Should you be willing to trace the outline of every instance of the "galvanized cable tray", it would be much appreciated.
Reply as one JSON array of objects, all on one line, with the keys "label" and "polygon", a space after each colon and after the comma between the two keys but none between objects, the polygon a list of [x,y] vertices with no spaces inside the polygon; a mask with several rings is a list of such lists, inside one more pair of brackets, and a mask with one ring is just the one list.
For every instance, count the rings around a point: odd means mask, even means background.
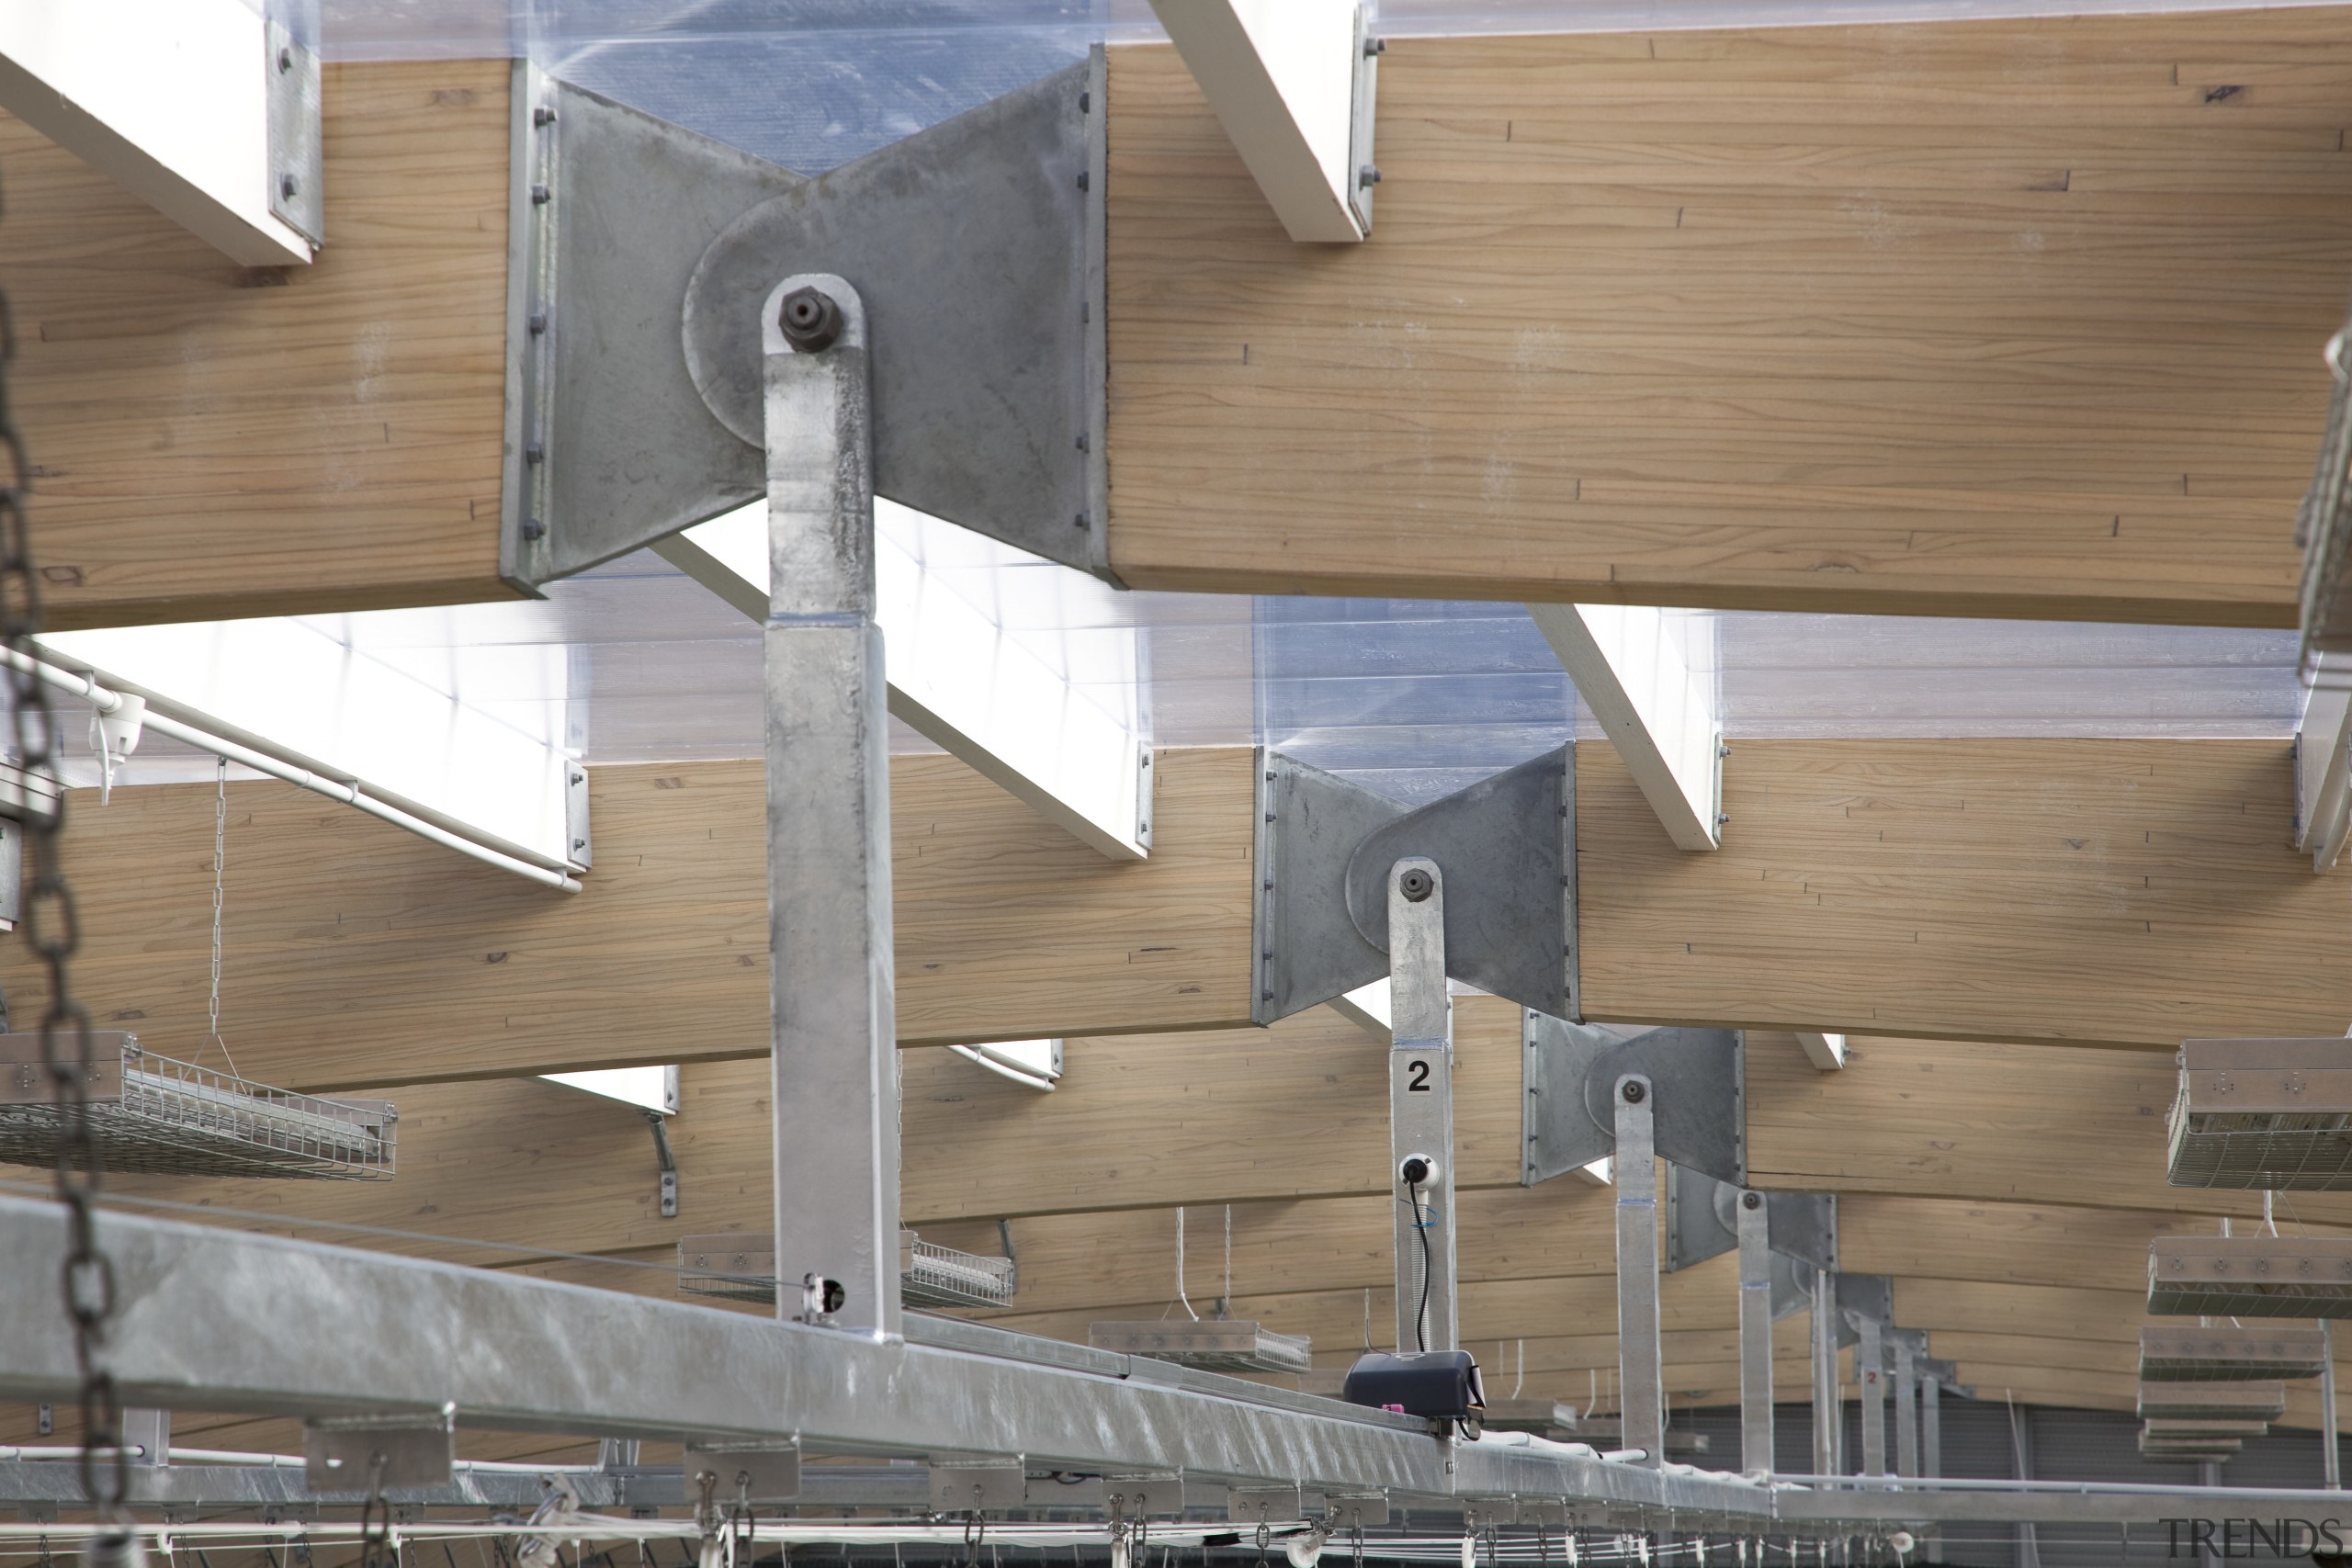
[{"label": "galvanized cable tray", "polygon": [[2176,1186],[2243,1190],[2352,1190],[2352,1040],[2316,1038],[2190,1040],[2179,1052],[2179,1089],[2167,1118],[2169,1183]]},{"label": "galvanized cable tray", "polygon": [[[146,1051],[127,1032],[94,1032],[91,1071],[85,1088],[87,1114],[98,1157],[108,1170],[172,1175],[373,1179],[394,1175],[397,1112],[388,1101],[330,1100],[292,1093]],[[61,1126],[37,1032],[0,1034],[0,1163],[53,1166]]]},{"label": "galvanized cable tray", "polygon": [[2148,1310],[2157,1315],[2247,1316],[2311,1319],[2352,1316],[2352,1239],[2257,1236],[2239,1237],[2175,1236],[2151,1243]]},{"label": "galvanized cable tray", "polygon": [[2273,1382],[2143,1382],[2138,1393],[2136,1414],[2145,1420],[2217,1419],[2272,1422],[2283,1418],[2287,1396],[2283,1383]]},{"label": "galvanized cable tray", "polygon": [[[908,1306],[982,1307],[1008,1305],[1018,1288],[1014,1259],[967,1253],[922,1241],[913,1231],[900,1231],[900,1283],[902,1303]],[[774,1235],[750,1232],[684,1236],[679,1244],[679,1290],[683,1293],[772,1305],[777,1297]]]},{"label": "galvanized cable tray", "polygon": [[2262,1327],[2257,1328],[2149,1325],[2141,1330],[2140,1379],[2144,1382],[2256,1382],[2320,1377],[2327,1356],[2324,1337],[2318,1328]]},{"label": "galvanized cable tray", "polygon": [[1155,1319],[1149,1320],[1098,1321],[1091,1325],[1089,1341],[1093,1348],[1208,1370],[1234,1372],[1305,1373],[1312,1368],[1310,1338],[1281,1334],[1250,1320]]}]

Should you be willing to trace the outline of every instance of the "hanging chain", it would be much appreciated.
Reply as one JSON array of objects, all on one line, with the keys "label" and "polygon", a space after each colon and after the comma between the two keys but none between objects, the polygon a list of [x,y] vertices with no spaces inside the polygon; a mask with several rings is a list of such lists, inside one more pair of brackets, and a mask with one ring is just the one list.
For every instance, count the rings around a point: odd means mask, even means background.
[{"label": "hanging chain", "polygon": [[49,999],[40,1025],[41,1056],[51,1081],[59,1122],[55,1191],[67,1211],[69,1233],[61,1288],[74,1336],[83,1427],[79,1469],[83,1487],[103,1522],[123,1524],[129,1476],[120,1438],[121,1408],[117,1382],[98,1359],[115,1306],[116,1280],[111,1263],[98,1247],[94,1222],[101,1167],[86,1098],[94,1048],[90,1016],[71,992],[68,969],[79,943],[75,905],[61,863],[64,799],[60,774],[57,720],[38,667],[37,639],[44,625],[39,574],[31,552],[26,514],[31,472],[22,435],[14,420],[7,382],[16,356],[14,321],[5,294],[0,294],[0,639],[13,655],[7,671],[29,884],[24,909],[28,942],[47,971]]}]

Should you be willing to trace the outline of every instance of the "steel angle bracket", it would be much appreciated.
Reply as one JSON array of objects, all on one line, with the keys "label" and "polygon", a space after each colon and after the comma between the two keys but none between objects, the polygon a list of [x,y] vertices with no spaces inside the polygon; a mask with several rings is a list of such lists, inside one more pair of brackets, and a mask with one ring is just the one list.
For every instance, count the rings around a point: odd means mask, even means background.
[{"label": "steel angle bracket", "polygon": [[1596,1025],[1576,1024],[1532,1008],[1522,1015],[1522,1185],[1532,1186],[1580,1168],[1614,1152],[1613,1092],[1617,1078],[1630,1072],[1647,1076],[1654,1087],[1654,1134],[1657,1154],[1673,1163],[1739,1186],[1745,1183],[1743,1036],[1739,1031],[1661,1028],[1630,1035]]},{"label": "steel angle bracket", "polygon": [[[1665,1269],[1672,1272],[1735,1249],[1737,1242],[1736,1206],[1743,1190],[1700,1170],[1673,1163],[1668,1168],[1666,1193]],[[1836,1214],[1834,1195],[1772,1192],[1761,1194],[1767,1209],[1769,1244],[1774,1253],[1833,1270],[1836,1266]]]},{"label": "steel angle bracket", "polygon": [[1888,1329],[1894,1327],[1892,1277],[1840,1273],[1835,1276],[1837,1304],[1849,1325],[1869,1318]]},{"label": "steel angle bracket", "polygon": [[1576,1012],[1573,750],[1564,746],[1414,810],[1322,771],[1262,749],[1259,754],[1255,863],[1260,874],[1255,1021],[1267,1024],[1388,976],[1386,882],[1396,861],[1417,854],[1436,861],[1445,883],[1445,964],[1449,976],[1510,1000],[1564,1015]]},{"label": "steel angle bracket", "polygon": [[519,64],[514,95],[505,466],[501,570],[528,592],[764,495],[760,307],[779,279],[799,273],[836,273],[855,287],[870,319],[876,492],[1062,563],[1109,576],[1104,535],[1103,53],[811,179]]}]

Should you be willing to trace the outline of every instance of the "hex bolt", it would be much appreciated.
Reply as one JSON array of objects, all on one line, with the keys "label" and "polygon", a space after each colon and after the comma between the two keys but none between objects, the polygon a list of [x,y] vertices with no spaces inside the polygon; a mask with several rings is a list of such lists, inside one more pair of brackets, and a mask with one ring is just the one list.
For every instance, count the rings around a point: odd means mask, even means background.
[{"label": "hex bolt", "polygon": [[840,308],[831,296],[813,287],[802,287],[786,295],[780,306],[779,323],[782,334],[797,352],[818,353],[831,346],[839,339],[845,323]]},{"label": "hex bolt", "polygon": [[1745,1208],[1753,1211],[1762,1206],[1762,1198],[1760,1194],[1752,1190],[1743,1193],[1742,1203]]},{"label": "hex bolt", "polygon": [[551,193],[549,187],[543,184],[534,184],[530,190],[530,198],[534,205],[544,205],[551,201]]},{"label": "hex bolt", "polygon": [[1398,877],[1398,889],[1407,901],[1417,903],[1426,900],[1434,890],[1434,880],[1426,870],[1416,867],[1406,871]]},{"label": "hex bolt", "polygon": [[533,335],[543,335],[548,329],[548,318],[546,311],[535,311],[530,314],[527,321],[527,330]]},{"label": "hex bolt", "polygon": [[545,523],[540,519],[535,517],[526,519],[522,525],[522,534],[525,539],[530,541],[537,541],[544,537],[546,531]]},{"label": "hex bolt", "polygon": [[543,444],[537,441],[530,441],[526,444],[524,455],[527,464],[537,465],[545,460],[545,449]]},{"label": "hex bolt", "polygon": [[556,121],[557,112],[550,107],[541,106],[534,108],[533,115],[533,123],[536,128],[543,128]]},{"label": "hex bolt", "polygon": [[280,183],[281,199],[292,200],[297,195],[300,187],[297,176],[291,174],[281,175]]},{"label": "hex bolt", "polygon": [[1629,1103],[1638,1104],[1645,1098],[1645,1090],[1644,1086],[1639,1080],[1626,1082],[1623,1087],[1623,1094],[1625,1100]]},{"label": "hex bolt", "polygon": [[1364,54],[1368,57],[1376,57],[1385,53],[1387,46],[1386,39],[1378,38],[1366,38],[1363,46]]},{"label": "hex bolt", "polygon": [[1367,164],[1360,167],[1358,178],[1359,187],[1367,189],[1381,183],[1383,176],[1379,168],[1374,164]]}]

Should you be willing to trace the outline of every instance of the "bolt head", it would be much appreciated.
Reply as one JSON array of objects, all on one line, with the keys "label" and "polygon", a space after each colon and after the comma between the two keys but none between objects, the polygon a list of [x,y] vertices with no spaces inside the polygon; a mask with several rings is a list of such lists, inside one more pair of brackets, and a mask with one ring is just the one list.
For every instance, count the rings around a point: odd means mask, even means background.
[{"label": "bolt head", "polygon": [[1629,1103],[1640,1103],[1645,1097],[1645,1090],[1644,1085],[1638,1081],[1632,1081],[1623,1085],[1623,1097]]},{"label": "bolt head", "polygon": [[290,200],[296,197],[300,187],[297,176],[290,174],[281,175],[280,184],[281,198]]},{"label": "bolt head", "polygon": [[813,287],[804,287],[787,294],[781,303],[779,321],[782,334],[797,352],[820,353],[838,341],[845,323],[839,305],[831,296]]},{"label": "bolt head", "polygon": [[1752,1211],[1761,1207],[1763,1200],[1759,1193],[1753,1191],[1747,1191],[1743,1194],[1742,1202],[1746,1209]]},{"label": "bolt head", "polygon": [[1430,897],[1434,889],[1434,880],[1427,871],[1415,866],[1399,875],[1397,886],[1402,896],[1409,902],[1421,902]]}]

